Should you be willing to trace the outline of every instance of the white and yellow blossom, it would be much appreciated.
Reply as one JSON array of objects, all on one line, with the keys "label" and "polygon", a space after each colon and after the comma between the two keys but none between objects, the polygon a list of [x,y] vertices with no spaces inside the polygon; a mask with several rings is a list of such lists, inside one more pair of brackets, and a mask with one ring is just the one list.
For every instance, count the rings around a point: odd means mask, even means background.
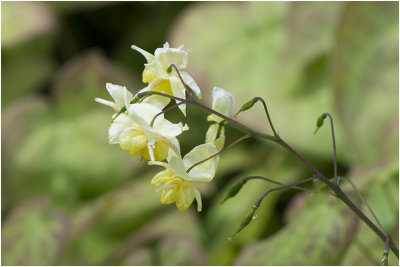
[{"label": "white and yellow blossom", "polygon": [[153,117],[162,110],[155,106],[146,103],[130,104],[130,101],[135,97],[124,87],[108,83],[106,87],[115,102],[113,102],[98,98],[94,99],[98,102],[110,106],[117,112],[123,107],[127,107],[127,112],[121,113],[112,123],[108,132],[110,144],[119,144],[123,150],[128,150],[133,157],[139,153],[148,160],[156,160],[160,161],[167,158],[169,148],[173,149],[179,153],[179,144],[176,137],[184,131],[189,129],[181,124],[174,124],[165,119],[163,114],[157,117],[152,126],[150,126]]},{"label": "white and yellow blossom", "polygon": [[[212,109],[230,118],[233,114],[234,100],[232,94],[223,89],[214,86],[213,91],[213,96]],[[224,126],[220,124],[224,119],[214,114],[212,114],[207,117],[207,120],[216,123],[211,124],[206,134],[206,143],[213,143],[219,151],[223,148],[225,140],[225,131]]]},{"label": "white and yellow blossom", "polygon": [[[182,45],[177,48],[170,48],[167,41],[162,48],[156,48],[154,55],[153,55],[132,44],[132,48],[141,53],[146,58],[147,63],[143,72],[143,82],[148,84],[148,86],[141,90],[139,93],[147,91],[156,91],[182,98],[185,98],[186,94],[186,90],[179,77],[175,69],[171,68],[172,63],[176,66],[184,81],[193,91],[198,97],[201,97],[201,92],[198,86],[192,77],[188,73],[184,71],[186,68],[188,60],[188,50]],[[147,98],[142,102],[146,103],[150,103],[163,109],[170,101],[168,98],[154,95]],[[185,116],[186,114],[186,110],[185,105],[180,105],[179,107]]]},{"label": "white and yellow blossom", "polygon": [[124,131],[124,132],[119,138],[120,144],[122,149],[130,150],[131,154],[136,154],[140,152],[143,157],[149,160],[155,160],[160,161],[167,158],[169,148],[171,148],[179,154],[179,144],[176,136],[189,129],[187,125],[183,126],[182,123],[174,124],[165,119],[163,114],[160,115],[154,120],[153,125],[151,125],[153,118],[163,110],[153,105],[146,103],[131,104],[127,110],[129,117],[136,125]]},{"label": "white and yellow blossom", "polygon": [[162,162],[149,162],[150,165],[159,165],[165,167],[165,170],[155,175],[151,182],[153,186],[157,187],[157,190],[161,191],[161,195],[160,202],[164,204],[169,204],[175,202],[178,210],[182,212],[188,209],[194,200],[195,198],[197,202],[197,209],[200,213],[202,206],[200,193],[193,184],[193,182],[209,182],[214,178],[219,159],[219,156],[214,157],[196,166],[188,172],[186,171],[195,164],[217,153],[217,149],[213,144],[209,143],[200,145],[191,150],[183,159],[174,150],[169,150],[168,163]]}]

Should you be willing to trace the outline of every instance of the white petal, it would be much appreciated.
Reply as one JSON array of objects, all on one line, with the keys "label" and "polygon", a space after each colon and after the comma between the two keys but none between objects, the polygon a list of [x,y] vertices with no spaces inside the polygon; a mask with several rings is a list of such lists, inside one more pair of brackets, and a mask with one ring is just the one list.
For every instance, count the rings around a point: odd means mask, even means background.
[{"label": "white petal", "polygon": [[[212,108],[216,111],[225,115],[230,118],[233,114],[233,108],[234,100],[232,94],[231,94],[225,90],[214,86],[213,91],[213,99]],[[210,119],[214,121],[219,122],[223,121],[223,119],[214,114],[210,115]]]},{"label": "white petal", "polygon": [[185,82],[192,90],[196,95],[196,96],[200,98],[202,97],[200,88],[199,88],[197,84],[191,76],[187,73],[183,71],[180,71],[182,78]]},{"label": "white petal", "polygon": [[[128,111],[128,113],[132,120],[138,125],[142,128],[145,133],[145,134],[149,139],[153,139],[157,137],[158,135],[150,126],[150,124],[155,115],[162,111],[161,110],[161,109],[153,105],[145,103],[136,103],[138,104],[133,104],[129,106]],[[162,113],[161,115],[157,117],[155,123],[159,120],[164,120],[164,117]]]},{"label": "white petal", "polygon": [[120,109],[125,106],[126,103],[129,102],[128,103],[134,98],[132,94],[126,89],[127,88],[122,86],[111,84],[112,83],[107,83],[106,86],[106,88],[118,106],[119,110]]},{"label": "white petal", "polygon": [[109,142],[110,144],[114,144],[119,143],[119,138],[123,132],[134,127],[136,125],[126,113],[122,113],[117,117],[111,125],[108,132],[109,136]]},{"label": "white petal", "polygon": [[139,52],[140,53],[146,58],[147,62],[151,62],[154,58],[154,56],[146,51],[134,45],[132,45],[131,48]]},{"label": "white petal", "polygon": [[168,79],[170,78],[170,74],[167,71],[169,65],[167,66],[162,65],[159,61],[155,60],[154,60],[149,63],[144,65],[152,72],[153,72],[156,77],[164,79]]},{"label": "white petal", "polygon": [[[215,174],[217,165],[219,160],[219,156],[217,156],[208,160],[192,169],[189,173],[190,181],[199,181],[208,182],[212,180]],[[183,161],[185,169],[187,169],[193,165],[217,153],[218,152],[214,144],[208,143],[206,144],[202,144],[192,149],[189,153],[184,156]]]},{"label": "white petal", "polygon": [[186,68],[188,60],[188,52],[183,45],[177,48],[169,48],[169,47],[168,43],[166,43],[163,48],[160,48],[156,49],[155,54],[155,60],[159,62],[160,66],[162,66],[165,70],[172,64],[174,64],[178,69],[182,69]]},{"label": "white petal", "polygon": [[155,123],[154,121],[153,129],[158,132],[162,136],[169,138],[175,137],[179,135],[184,131],[184,125],[183,127],[182,123],[174,124],[165,119],[162,120],[156,119]]},{"label": "white petal", "polygon": [[202,205],[201,196],[199,190],[193,186],[193,188],[192,193],[193,193],[197,203],[197,210],[199,213],[202,209]]},{"label": "white petal", "polygon": [[219,136],[214,142],[214,144],[216,147],[218,151],[222,150],[223,146],[224,148],[225,138],[225,129],[223,125],[221,128],[221,130]]},{"label": "white petal", "polygon": [[[180,98],[185,99],[186,97],[186,91],[182,83],[179,78],[180,77],[175,77],[171,79],[170,78],[171,87],[173,95]],[[180,109],[183,113],[185,117],[186,115],[186,106],[187,105],[183,104],[179,106]],[[181,101],[177,100],[175,101],[178,103]]]},{"label": "white petal", "polygon": [[206,136],[205,142],[208,143],[214,143],[216,139],[218,131],[219,125],[218,123],[214,123],[210,125],[207,131]]},{"label": "white petal", "polygon": [[183,179],[186,180],[190,180],[190,179],[185,169],[184,163],[180,156],[181,155],[178,155],[171,149],[170,148],[169,153],[167,160],[170,167],[175,173]]},{"label": "white petal", "polygon": [[121,109],[119,109],[117,104],[113,102],[106,100],[105,100],[101,98],[95,98],[95,101],[101,104],[103,104],[109,106],[114,109],[114,110],[118,112]]}]

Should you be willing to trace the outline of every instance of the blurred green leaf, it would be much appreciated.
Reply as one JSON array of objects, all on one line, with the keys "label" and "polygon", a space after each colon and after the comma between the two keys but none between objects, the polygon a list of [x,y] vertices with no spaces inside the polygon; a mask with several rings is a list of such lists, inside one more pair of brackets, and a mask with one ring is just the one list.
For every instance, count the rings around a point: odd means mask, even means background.
[{"label": "blurred green leaf", "polygon": [[399,76],[398,49],[399,45],[398,2],[361,2],[359,3],[349,3],[344,10],[343,17],[338,27],[336,37],[336,45],[332,55],[332,84],[334,89],[337,112],[342,122],[341,126],[345,131],[345,139],[347,143],[347,147],[353,163],[368,163],[377,159],[398,157],[398,86]]},{"label": "blurred green leaf", "polygon": [[240,265],[338,265],[341,261],[346,251],[356,232],[358,224],[358,218],[346,207],[333,199],[326,200],[326,196],[322,196],[317,199],[313,199],[313,204],[307,207],[305,211],[272,237],[249,245],[242,250],[236,260],[235,264]]},{"label": "blurred green leaf", "polygon": [[[326,71],[329,53],[333,45],[335,27],[341,15],[342,3],[317,4],[270,2],[249,2],[233,3],[226,2],[217,4],[211,3],[199,3],[189,8],[175,24],[170,38],[175,45],[184,44],[191,49],[189,70],[197,80],[208,100],[212,86],[219,86],[228,90],[234,95],[236,110],[250,97],[259,96],[265,99],[275,127],[281,136],[299,150],[310,153],[319,158],[331,158],[330,131],[323,131],[316,137],[312,135],[315,123],[315,117],[324,112],[332,112],[333,104],[327,83]],[[238,116],[239,120],[257,130],[271,132],[261,106],[256,105],[252,110],[244,112]],[[338,154],[345,155],[340,128],[336,131]]]},{"label": "blurred green leaf", "polygon": [[154,266],[155,264],[153,258],[154,258],[152,249],[147,248],[138,248],[131,252],[124,260],[121,265],[126,266]]},{"label": "blurred green leaf", "polygon": [[202,265],[206,265],[206,258],[204,254],[204,250],[197,241],[189,236],[174,234],[176,235],[171,234],[164,237],[160,242],[158,246],[158,252],[159,264],[165,266],[165,265],[172,266],[185,266]]},{"label": "blurred green leaf", "polygon": [[51,31],[55,28],[55,20],[51,11],[44,2],[4,2],[2,5],[2,16],[1,20],[3,26],[1,35],[2,43],[2,47],[9,47],[25,41],[44,33]]},{"label": "blurred green leaf", "polygon": [[100,50],[92,49],[78,55],[60,68],[55,76],[54,83],[54,92],[57,103],[57,109],[63,116],[73,116],[80,115],[88,110],[99,108],[110,111],[110,118],[113,111],[109,108],[94,101],[94,97],[100,97],[106,99],[112,100],[105,87],[107,82],[125,86],[133,93],[136,93],[131,87],[137,88],[136,83],[126,71],[116,67],[108,62]]},{"label": "blurred green leaf", "polygon": [[22,204],[13,211],[6,219],[2,227],[2,265],[54,265],[58,263],[59,257],[68,235],[68,219],[64,214],[54,212],[49,204],[47,199],[43,198],[32,199]]},{"label": "blurred green leaf", "polygon": [[299,169],[295,167],[287,168],[282,167],[289,164],[287,159],[278,153],[272,153],[268,159],[258,165],[264,167],[254,167],[250,170],[237,176],[232,177],[232,182],[227,184],[223,190],[219,191],[213,200],[213,204],[206,215],[206,220],[209,237],[207,244],[207,250],[210,264],[215,265],[224,265],[231,264],[237,250],[237,245],[242,245],[250,242],[258,238],[259,236],[268,232],[268,226],[274,222],[274,207],[279,196],[284,191],[277,191],[267,197],[262,203],[256,212],[256,219],[251,222],[248,226],[231,241],[228,241],[228,237],[232,236],[238,228],[243,218],[252,206],[266,190],[276,187],[276,185],[263,181],[257,180],[248,181],[234,198],[230,199],[220,206],[217,205],[225,196],[230,187],[238,180],[253,175],[261,175],[278,181],[283,183],[287,183],[299,179],[298,175]]}]

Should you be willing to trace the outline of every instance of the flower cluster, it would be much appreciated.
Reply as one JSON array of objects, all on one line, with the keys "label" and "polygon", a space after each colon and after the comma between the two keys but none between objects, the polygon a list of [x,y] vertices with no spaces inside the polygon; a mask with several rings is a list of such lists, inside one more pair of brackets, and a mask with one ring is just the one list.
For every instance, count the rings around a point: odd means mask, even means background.
[{"label": "flower cluster", "polygon": [[[192,92],[201,99],[201,91],[194,79],[185,71],[188,61],[188,51],[183,45],[177,48],[170,48],[167,42],[163,47],[156,49],[154,55],[138,47],[133,45],[132,48],[142,54],[147,61],[142,74],[143,82],[147,85],[135,95],[129,92],[126,87],[107,83],[106,87],[114,102],[98,98],[94,99],[100,103],[109,106],[115,110],[108,134],[109,144],[119,144],[123,150],[128,150],[132,156],[139,154],[148,161],[148,165],[157,165],[166,168],[151,179],[151,185],[161,192],[160,203],[169,204],[175,202],[179,211],[186,211],[196,198],[197,204],[197,210],[201,212],[202,206],[200,193],[193,183],[200,182],[209,182],[214,178],[219,160],[218,152],[224,147],[225,138],[224,119],[214,113],[206,119],[211,123],[205,137],[205,143],[195,147],[183,157],[181,155],[179,142],[177,138],[182,132],[189,130],[189,126],[181,123],[175,124],[165,119],[163,110],[170,104],[171,98],[175,97],[176,105],[186,117],[186,105],[178,99],[184,99],[188,96],[192,98]],[[212,108],[217,112],[231,118],[233,112],[233,96],[228,92],[220,88],[214,87]],[[148,91],[162,93],[160,94],[149,94],[142,98],[138,97]]]}]

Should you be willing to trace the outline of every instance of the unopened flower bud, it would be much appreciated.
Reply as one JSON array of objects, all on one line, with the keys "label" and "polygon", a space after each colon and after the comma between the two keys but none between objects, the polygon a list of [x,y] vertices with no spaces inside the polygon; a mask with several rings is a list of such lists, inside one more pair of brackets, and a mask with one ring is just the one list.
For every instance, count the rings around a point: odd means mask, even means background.
[{"label": "unopened flower bud", "polygon": [[239,228],[236,232],[236,233],[231,236],[230,239],[234,238],[237,234],[247,226],[253,219],[255,213],[258,208],[258,206],[257,205],[253,205],[253,207],[249,210],[248,214],[244,217]]},{"label": "unopened flower bud", "polygon": [[317,128],[315,129],[314,134],[315,135],[320,127],[322,127],[324,120],[327,116],[325,113],[323,114],[317,119],[317,123],[316,124]]},{"label": "unopened flower bud", "polygon": [[246,180],[241,180],[232,186],[229,190],[227,194],[220,204],[221,205],[227,200],[235,196],[241,189],[246,182]]},{"label": "unopened flower bud", "polygon": [[249,101],[242,105],[242,106],[238,112],[234,115],[234,117],[238,117],[236,116],[241,112],[249,109],[255,104],[257,100],[253,98],[253,99]]}]

